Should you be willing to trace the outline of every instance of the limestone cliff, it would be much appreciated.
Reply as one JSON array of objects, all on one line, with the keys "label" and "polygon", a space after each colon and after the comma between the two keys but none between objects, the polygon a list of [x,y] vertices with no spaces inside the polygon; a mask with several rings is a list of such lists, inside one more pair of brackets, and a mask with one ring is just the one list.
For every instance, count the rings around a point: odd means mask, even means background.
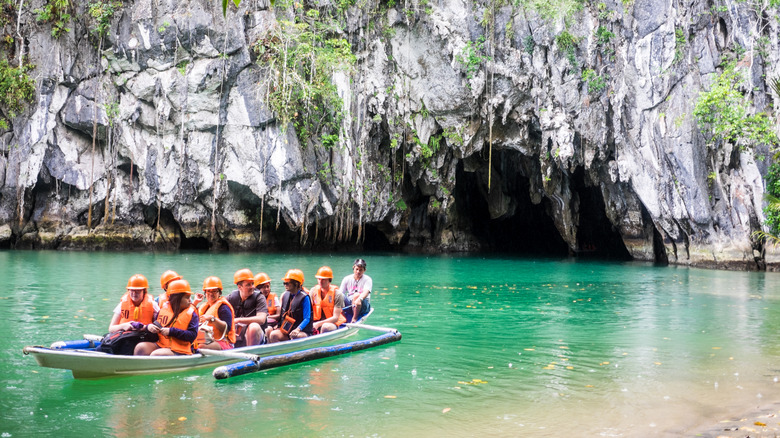
[{"label": "limestone cliff", "polygon": [[[5,54],[12,60],[22,52],[37,85],[35,98],[3,134],[0,158],[0,246],[19,248],[199,248],[242,250],[313,248],[351,248],[439,251],[505,250],[534,253],[591,253],[679,264],[750,269],[777,268],[779,260],[751,234],[762,229],[764,180],[770,153],[767,146],[735,147],[724,141],[712,146],[692,115],[698,95],[710,87],[727,58],[734,59],[748,81],[742,87],[753,112],[768,111],[778,129],[769,79],[778,76],[778,7],[732,2],[646,0],[556,4],[446,0],[288,3],[244,0],[223,18],[220,1],[137,0],[119,4],[101,41],[87,8],[94,2],[74,2],[70,30],[54,38],[50,23],[35,18],[46,2],[37,0],[5,15]],[[330,35],[346,41],[356,60],[351,68],[331,76],[342,103],[338,140],[326,146],[317,136],[301,141],[291,120],[283,120],[269,105],[273,72],[256,51],[284,21],[306,16],[306,11],[330,12]]]}]

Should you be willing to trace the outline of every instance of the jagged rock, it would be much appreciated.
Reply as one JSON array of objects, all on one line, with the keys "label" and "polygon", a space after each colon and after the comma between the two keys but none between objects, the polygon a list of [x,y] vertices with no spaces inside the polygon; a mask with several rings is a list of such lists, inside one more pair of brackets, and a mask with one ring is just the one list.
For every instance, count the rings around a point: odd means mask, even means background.
[{"label": "jagged rock", "polygon": [[[28,13],[23,20],[31,60],[41,81],[35,104],[13,122],[13,131],[4,135],[0,167],[0,246],[39,248],[200,248],[248,250],[361,245],[368,247],[427,251],[538,250],[577,253],[600,250],[642,260],[717,267],[777,269],[780,257],[755,239],[753,232],[762,229],[765,164],[755,158],[768,150],[708,146],[692,115],[696,99],[717,77],[721,57],[731,53],[733,43],[755,47],[754,13],[748,4],[735,5],[724,15],[700,1],[682,8],[655,0],[586,6],[565,29],[562,20],[551,22],[530,7],[521,11],[510,4],[487,13],[483,4],[448,0],[418,8],[355,6],[344,12],[344,26],[333,33],[351,43],[358,67],[334,74],[333,82],[344,105],[339,143],[324,148],[318,134],[301,143],[292,124],[283,125],[269,108],[269,68],[257,63],[254,44],[270,36],[285,12],[273,10],[267,1],[244,2],[224,19],[218,2],[201,0],[162,3],[145,0],[124,4],[99,52],[97,42],[79,22],[58,41]],[[759,53],[739,58],[755,110],[762,111],[773,103],[765,78],[776,76],[780,49],[771,37]],[[766,10],[764,35],[778,32],[777,10]],[[576,37],[568,49],[556,38],[565,30]],[[604,82],[597,88],[583,75],[588,69]],[[613,33],[607,42],[596,37],[600,26]],[[492,35],[480,22],[492,16]],[[98,127],[93,150],[93,120]]]}]

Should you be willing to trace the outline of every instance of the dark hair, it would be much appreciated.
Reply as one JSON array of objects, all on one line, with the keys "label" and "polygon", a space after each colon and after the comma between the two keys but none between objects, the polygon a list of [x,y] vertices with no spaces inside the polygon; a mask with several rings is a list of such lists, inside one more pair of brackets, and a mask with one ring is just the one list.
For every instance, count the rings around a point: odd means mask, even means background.
[{"label": "dark hair", "polygon": [[174,317],[178,316],[180,312],[187,309],[185,308],[180,308],[182,299],[185,294],[183,293],[176,293],[178,294],[169,295],[169,301]]},{"label": "dark hair", "polygon": [[357,266],[362,267],[365,269],[367,267],[366,262],[364,259],[359,258],[354,261],[353,266]]}]

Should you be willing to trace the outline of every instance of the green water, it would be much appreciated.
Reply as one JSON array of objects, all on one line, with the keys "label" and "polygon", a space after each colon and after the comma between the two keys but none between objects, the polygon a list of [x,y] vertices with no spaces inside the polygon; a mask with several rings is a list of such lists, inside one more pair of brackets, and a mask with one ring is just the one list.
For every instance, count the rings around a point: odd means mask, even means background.
[{"label": "green water", "polygon": [[780,340],[780,274],[728,272],[572,260],[378,255],[366,256],[375,288],[371,324],[399,328],[403,341],[367,351],[220,381],[213,380],[210,367],[185,373],[75,381],[69,371],[41,368],[21,351],[25,345],[47,345],[59,339],[78,339],[85,333],[103,334],[128,278],[137,271],[146,275],[155,287],[162,271],[173,268],[196,285],[209,275],[219,275],[227,285],[236,269],[244,267],[271,274],[273,291],[282,292],[281,278],[288,268],[302,268],[311,287],[317,267],[330,264],[338,279],[349,273],[355,255],[137,254],[0,251],[0,274],[5,286],[0,294],[0,326],[7,335],[0,340],[0,432],[2,436],[58,435],[175,436],[575,436],[675,436],[780,400]]}]

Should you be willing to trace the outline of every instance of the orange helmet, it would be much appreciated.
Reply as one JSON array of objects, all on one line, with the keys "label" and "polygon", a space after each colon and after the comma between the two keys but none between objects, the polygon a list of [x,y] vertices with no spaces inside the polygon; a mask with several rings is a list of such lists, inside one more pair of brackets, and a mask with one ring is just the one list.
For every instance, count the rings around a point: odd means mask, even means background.
[{"label": "orange helmet", "polygon": [[235,272],[234,277],[234,284],[238,284],[239,282],[247,280],[252,281],[254,281],[254,275],[249,269],[245,268],[239,270]]},{"label": "orange helmet", "polygon": [[182,293],[192,294],[191,289],[189,284],[186,280],[180,279],[179,280],[175,280],[170,283],[167,292],[169,296],[172,295]]},{"label": "orange helmet", "polygon": [[142,274],[136,274],[129,278],[127,285],[127,289],[148,289],[148,281]]},{"label": "orange helmet", "polygon": [[283,280],[283,281],[294,280],[302,284],[304,283],[304,276],[303,272],[299,269],[292,269],[288,270]]},{"label": "orange helmet", "polygon": [[205,279],[203,285],[203,289],[204,291],[214,289],[219,289],[220,291],[224,288],[221,281],[219,277],[214,276],[210,276]]},{"label": "orange helmet", "polygon": [[182,279],[182,277],[173,270],[168,270],[163,273],[160,279],[162,289],[166,290],[168,285],[171,281],[176,280]]},{"label": "orange helmet", "polygon": [[271,280],[267,274],[262,272],[257,274],[254,278],[254,286],[256,287],[263,284],[268,283],[271,281]]},{"label": "orange helmet", "polygon": [[333,272],[331,268],[327,266],[321,266],[323,267],[319,268],[315,276],[316,278],[321,279],[333,279]]}]

